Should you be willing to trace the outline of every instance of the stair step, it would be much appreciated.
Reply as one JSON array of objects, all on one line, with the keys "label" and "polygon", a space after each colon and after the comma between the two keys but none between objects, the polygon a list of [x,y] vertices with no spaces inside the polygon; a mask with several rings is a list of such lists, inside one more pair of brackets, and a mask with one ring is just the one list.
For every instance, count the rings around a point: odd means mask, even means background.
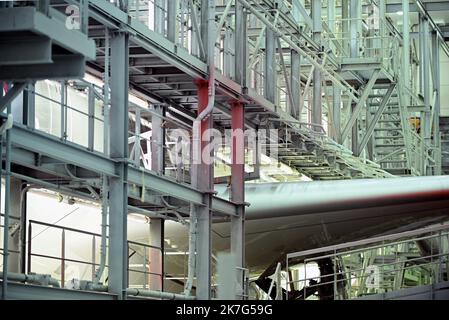
[{"label": "stair step", "polygon": [[411,170],[408,168],[381,168],[384,170],[394,175],[407,175],[411,174]]},{"label": "stair step", "polygon": [[388,131],[402,131],[402,129],[400,128],[378,128],[374,130],[375,132]]},{"label": "stair step", "polygon": [[374,146],[379,147],[393,147],[391,148],[396,147],[403,147],[406,145],[404,144],[379,144]]},{"label": "stair step", "polygon": [[376,136],[375,139],[377,140],[390,139],[395,140],[399,140],[399,139],[403,140],[403,136]]},{"label": "stair step", "polygon": [[382,161],[378,161],[378,163],[405,163],[408,161],[406,160],[380,160]]},{"label": "stair step", "polygon": [[[399,115],[399,111],[384,111],[383,110],[382,115],[391,114],[395,114]],[[376,112],[372,112],[370,113],[374,115]]]}]

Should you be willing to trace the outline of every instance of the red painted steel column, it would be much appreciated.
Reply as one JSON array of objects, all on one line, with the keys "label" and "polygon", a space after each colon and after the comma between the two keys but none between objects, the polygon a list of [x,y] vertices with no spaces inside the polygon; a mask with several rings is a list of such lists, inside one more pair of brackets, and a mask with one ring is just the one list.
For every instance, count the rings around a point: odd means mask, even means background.
[{"label": "red painted steel column", "polygon": [[244,215],[245,211],[244,191],[245,171],[245,156],[244,113],[244,105],[240,102],[236,101],[231,103],[232,139],[232,152],[231,175],[231,201],[238,205],[238,216],[231,218],[231,253],[234,254],[237,268],[237,286],[236,299],[242,299],[244,294],[245,274],[243,269],[245,268],[245,248],[244,223],[245,219]]},{"label": "red painted steel column", "polygon": [[[197,228],[196,247],[197,251],[196,272],[197,279],[196,294],[199,299],[211,299],[211,260],[212,252],[211,229],[212,213],[211,213],[213,182],[213,158],[213,154],[204,154],[211,140],[208,130],[213,129],[213,116],[209,115],[201,122],[199,130],[199,137],[194,137],[201,140],[192,143],[199,145],[199,157],[194,165],[194,169],[192,173],[192,185],[196,188],[203,192],[203,206],[194,206],[197,222]],[[198,88],[198,115],[207,108],[209,101],[209,90],[208,81],[200,80],[195,82]]]}]

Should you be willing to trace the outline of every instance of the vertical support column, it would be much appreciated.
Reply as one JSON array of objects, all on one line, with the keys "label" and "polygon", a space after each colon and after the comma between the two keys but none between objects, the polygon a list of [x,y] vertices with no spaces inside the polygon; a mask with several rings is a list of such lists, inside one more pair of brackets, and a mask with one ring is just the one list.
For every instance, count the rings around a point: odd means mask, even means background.
[{"label": "vertical support column", "polygon": [[265,68],[264,91],[264,95],[267,100],[275,104],[276,104],[277,74],[276,59],[276,50],[277,44],[276,38],[274,32],[270,28],[266,28],[265,49]]},{"label": "vertical support column", "polygon": [[125,291],[127,287],[128,272],[127,223],[127,213],[128,191],[127,181],[128,141],[128,97],[129,75],[128,69],[129,51],[128,35],[121,32],[116,32],[112,34],[111,43],[111,107],[110,120],[111,128],[115,128],[110,133],[110,157],[119,161],[117,165],[118,177],[110,177],[110,203],[109,226],[109,277],[108,284],[109,292],[117,295],[120,300],[126,297]]},{"label": "vertical support column", "polygon": [[[321,71],[317,68],[315,68],[313,74],[313,104],[311,112],[311,118],[312,123],[318,125],[322,125],[322,98]],[[321,34],[322,30],[321,15],[321,0],[312,0],[312,9],[313,31],[313,39],[319,46],[321,43]]]},{"label": "vertical support column", "polygon": [[439,151],[435,156],[437,157],[435,170],[433,174],[436,175],[441,175],[441,139],[440,126],[441,98],[440,71],[440,41],[436,32],[434,31],[432,34],[432,45],[433,59],[432,57],[434,75],[433,80],[433,88],[435,95],[435,102],[433,107],[434,111],[434,122],[433,127],[434,143],[434,147]]},{"label": "vertical support column", "polygon": [[[368,99],[367,101],[365,127],[365,131],[368,132],[370,125],[373,120],[373,116],[371,113],[371,108],[370,108],[373,99]],[[369,139],[367,143],[365,148],[367,157],[368,159],[373,160],[373,141],[374,133]],[[358,154],[362,153],[363,149],[359,149],[360,145],[359,143],[359,147],[357,148]],[[362,140],[363,142],[363,137]]]},{"label": "vertical support column", "polygon": [[[351,149],[353,152],[353,153],[358,155],[359,153],[358,147],[359,145],[358,141],[359,127],[359,121],[360,120],[356,119],[354,124],[352,127],[351,145]],[[357,105],[356,103],[352,103],[351,108],[351,114],[354,113],[355,110]]]},{"label": "vertical support column", "polygon": [[22,180],[15,178],[11,178],[10,195],[11,198],[10,203],[10,212],[11,222],[12,230],[17,230],[9,235],[9,247],[10,255],[8,269],[10,272],[21,273],[21,236],[24,231],[22,229],[22,225],[21,202]]},{"label": "vertical support column", "polygon": [[[2,289],[2,299],[5,300],[7,299],[7,295],[9,260],[9,238],[10,216],[11,196],[10,198],[11,180],[11,130],[6,130],[5,171],[4,176],[5,184],[5,189],[4,200],[5,198],[4,213],[3,226],[4,230],[3,239],[3,266]],[[6,112],[9,118],[11,112],[11,103],[8,103]],[[1,145],[3,144],[3,136],[0,136],[1,141],[0,144],[0,154],[2,158],[3,152]],[[9,86],[5,82],[5,91],[9,90]],[[0,166],[0,180],[2,176],[1,163]],[[0,190],[1,188],[1,182],[0,184]]]},{"label": "vertical support column", "polygon": [[379,36],[381,37],[380,46],[380,52],[377,53],[381,55],[381,56],[387,58],[385,57],[386,53],[386,48],[387,48],[389,44],[387,42],[385,38],[386,34],[386,18],[385,20],[386,14],[386,4],[385,0],[379,0],[379,5],[378,3],[379,9],[379,21],[378,19],[379,27],[378,25],[379,31]]},{"label": "vertical support column", "polygon": [[91,151],[95,150],[94,149],[94,145],[95,125],[95,95],[94,90],[95,90],[93,85],[89,85],[88,100],[88,149]]},{"label": "vertical support column", "polygon": [[431,128],[430,109],[431,108],[430,101],[430,62],[428,41],[430,36],[429,29],[429,21],[425,18],[423,22],[423,54],[422,58],[423,62],[423,93],[425,110],[421,116],[421,132],[424,143],[425,142],[426,146],[430,147],[431,132]]},{"label": "vertical support column", "polygon": [[152,118],[152,125],[151,148],[151,162],[152,164],[151,169],[159,174],[163,174],[165,169],[164,166],[165,150],[164,146],[165,142],[165,130],[163,127],[163,121],[164,111],[163,106],[159,105],[154,105],[150,108],[154,111]]},{"label": "vertical support column", "polygon": [[[291,115],[295,118],[301,121],[302,106],[301,99],[301,55],[297,51],[291,50],[291,93],[294,106],[289,107],[292,112]],[[293,18],[297,24],[299,29],[301,28],[300,24],[302,20],[301,14],[299,6],[301,5],[300,1],[292,1],[292,12]]]},{"label": "vertical support column", "polygon": [[236,299],[242,299],[244,293],[245,274],[243,268],[245,268],[245,227],[244,229],[245,217],[244,190],[245,165],[244,120],[244,107],[242,103],[238,102],[234,102],[231,107],[232,117],[232,153],[231,176],[231,201],[238,205],[238,217],[231,217],[231,252],[235,258],[237,269],[237,286]]},{"label": "vertical support column", "polygon": [[362,9],[360,0],[351,0],[350,3],[350,57],[354,58],[359,56],[359,38],[361,34],[361,28],[362,24],[361,17],[361,11]]},{"label": "vertical support column", "polygon": [[30,83],[28,84],[27,84],[25,89],[23,93],[23,124],[29,127],[30,128],[34,128],[35,126],[35,97],[34,93],[35,87],[34,83]]},{"label": "vertical support column", "polygon": [[161,249],[150,248],[150,277],[149,275],[150,283],[150,290],[159,291],[163,291],[164,265],[163,261],[164,253],[163,255],[164,245],[164,219],[151,219],[150,224],[150,245]]},{"label": "vertical support column", "polygon": [[66,140],[67,138],[67,114],[68,110],[67,105],[68,100],[67,95],[68,97],[67,90],[67,86],[65,81],[61,81],[60,84],[61,88],[60,99],[61,110],[60,129],[61,140]]},{"label": "vertical support column", "polygon": [[327,17],[328,25],[330,29],[334,34],[336,30],[335,9],[335,0],[328,0],[327,5]]},{"label": "vertical support column", "polygon": [[[154,31],[162,35],[165,35],[165,0],[155,0],[154,3]],[[172,1],[174,0],[170,0],[168,1]]]},{"label": "vertical support column", "polygon": [[[164,239],[164,221],[161,219],[153,219],[152,217],[150,224],[150,243],[152,246],[160,248],[162,250],[151,249],[150,258],[150,290],[163,291],[163,277],[164,271],[163,267],[164,265],[163,261]],[[164,146],[165,140],[165,130],[163,126],[164,107],[160,105],[154,105],[152,108],[154,112],[152,119],[152,129],[151,152],[151,169],[160,175],[164,174],[165,168],[164,164],[165,154],[165,150]]]},{"label": "vertical support column", "polygon": [[333,118],[334,136],[334,140],[338,142],[341,142],[341,90],[338,86],[334,85],[333,88]]},{"label": "vertical support column", "polygon": [[235,78],[236,82],[240,84],[244,88],[248,85],[246,84],[247,78],[247,65],[248,61],[247,44],[247,15],[243,6],[240,2],[236,1],[235,11],[236,9],[235,18],[236,22],[235,29],[235,53],[234,57],[235,61]]},{"label": "vertical support column", "polygon": [[294,118],[300,120],[301,114],[300,106],[301,86],[301,56],[296,50],[291,50],[291,80],[290,78],[291,86],[291,93],[293,105],[290,106],[291,114]]},{"label": "vertical support column", "polygon": [[[211,231],[211,192],[213,185],[213,165],[206,163],[210,155],[204,154],[211,139],[206,137],[207,131],[213,127],[212,116],[211,116],[200,122],[199,140],[192,143],[200,143],[198,162],[193,164],[193,186],[203,192],[203,206],[194,205],[194,209],[197,217],[197,236],[196,240],[197,254],[196,272],[197,278],[197,298],[203,300],[207,300],[211,298],[211,258],[212,254]],[[208,92],[208,81],[197,81],[198,91],[198,115],[207,108],[209,99]]]},{"label": "vertical support column", "polygon": [[423,59],[424,52],[425,48],[424,43],[425,43],[424,26],[424,18],[422,14],[418,12],[418,19],[419,23],[418,36],[419,58],[419,93],[424,94],[423,77],[424,72]]},{"label": "vertical support column", "polygon": [[[402,67],[402,76],[404,85],[408,87],[410,84],[410,47],[409,28],[410,30],[409,23],[409,0],[402,0],[403,16],[403,27],[402,34],[403,38]],[[406,101],[406,105],[409,105],[407,99]]]},{"label": "vertical support column", "polygon": [[349,42],[350,44],[349,37],[350,37],[349,30],[349,0],[342,0],[342,29],[343,47],[346,53],[350,52],[349,51]]},{"label": "vertical support column", "polygon": [[167,4],[167,39],[175,43],[177,42],[177,24],[178,4],[178,0],[169,0]]}]

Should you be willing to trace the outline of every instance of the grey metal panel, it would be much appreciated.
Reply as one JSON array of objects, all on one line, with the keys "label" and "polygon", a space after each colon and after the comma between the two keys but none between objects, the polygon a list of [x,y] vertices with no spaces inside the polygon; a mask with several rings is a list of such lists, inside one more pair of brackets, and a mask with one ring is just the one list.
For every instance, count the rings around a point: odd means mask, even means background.
[{"label": "grey metal panel", "polygon": [[16,80],[28,81],[40,79],[57,79],[78,78],[82,78],[85,73],[85,57],[81,55],[62,55],[60,56],[53,56],[53,62],[50,64],[33,64],[0,66],[0,78],[4,80]]},{"label": "grey metal panel", "polygon": [[46,37],[38,37],[30,39],[23,39],[19,38],[9,40],[8,42],[0,42],[0,52],[2,52],[0,59],[0,65],[19,64],[27,64],[50,63],[52,62],[51,55],[52,57],[52,44],[50,39]]}]

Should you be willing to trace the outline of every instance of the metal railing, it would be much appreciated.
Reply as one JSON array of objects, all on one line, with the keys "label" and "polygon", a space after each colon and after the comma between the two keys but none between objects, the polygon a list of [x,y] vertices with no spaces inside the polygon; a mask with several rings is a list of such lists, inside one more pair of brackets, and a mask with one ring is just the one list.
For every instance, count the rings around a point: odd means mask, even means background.
[{"label": "metal railing", "polygon": [[406,232],[305,251],[287,254],[286,263],[286,269],[289,275],[284,288],[289,299],[309,299],[316,297],[326,300],[352,299],[368,295],[394,291],[406,288],[431,284],[449,280],[449,224],[443,224],[412,231]]},{"label": "metal railing", "polygon": [[[60,282],[61,287],[65,287],[69,281],[74,279],[94,282],[96,270],[99,266],[97,256],[100,252],[99,248],[101,235],[96,233],[81,230],[37,221],[30,220],[28,224],[27,255],[27,274],[31,273],[50,274]],[[156,253],[162,257],[162,249],[158,247],[134,241],[127,241],[128,251],[128,287],[147,289],[152,278],[156,281],[155,277],[159,277],[162,282],[165,276],[161,273],[150,272],[149,268],[151,256]],[[54,232],[52,237],[43,237],[43,242],[39,244],[37,238],[47,231]],[[86,246],[81,249],[76,247],[82,237],[82,243],[88,245],[90,241],[91,247],[90,253]],[[107,272],[108,266],[106,264],[102,279],[102,283],[107,283],[108,279]],[[34,231],[37,228],[41,228],[38,232]]]}]

